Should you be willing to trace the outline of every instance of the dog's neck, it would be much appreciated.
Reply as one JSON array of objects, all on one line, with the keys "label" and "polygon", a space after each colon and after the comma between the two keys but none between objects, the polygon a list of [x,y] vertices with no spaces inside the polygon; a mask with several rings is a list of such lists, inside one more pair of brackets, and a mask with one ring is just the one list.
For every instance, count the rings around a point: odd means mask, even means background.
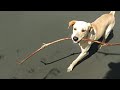
[{"label": "dog's neck", "polygon": [[[95,40],[96,38],[95,33],[96,35],[96,30],[95,29],[92,25],[91,23],[91,27],[89,31],[88,29],[88,32],[86,36],[85,35],[84,39],[88,39]],[[78,43],[83,44],[87,42],[82,40]]]},{"label": "dog's neck", "polygon": [[89,31],[88,32],[87,36],[85,38],[94,40],[95,36],[95,32],[96,33],[94,28],[91,23],[91,27]]},{"label": "dog's neck", "polygon": [[[84,39],[88,39],[95,40],[95,34],[94,30],[89,31],[88,33],[84,38]],[[85,44],[89,43],[90,45],[90,43],[83,40],[82,39],[79,43],[81,45],[82,44],[86,45]]]}]

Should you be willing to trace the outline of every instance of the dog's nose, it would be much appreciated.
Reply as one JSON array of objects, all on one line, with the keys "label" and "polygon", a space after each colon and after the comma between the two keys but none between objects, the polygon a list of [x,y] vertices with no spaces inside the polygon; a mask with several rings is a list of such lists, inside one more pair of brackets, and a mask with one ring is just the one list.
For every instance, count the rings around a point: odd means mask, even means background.
[{"label": "dog's nose", "polygon": [[74,41],[78,41],[78,37],[74,36],[73,39]]}]

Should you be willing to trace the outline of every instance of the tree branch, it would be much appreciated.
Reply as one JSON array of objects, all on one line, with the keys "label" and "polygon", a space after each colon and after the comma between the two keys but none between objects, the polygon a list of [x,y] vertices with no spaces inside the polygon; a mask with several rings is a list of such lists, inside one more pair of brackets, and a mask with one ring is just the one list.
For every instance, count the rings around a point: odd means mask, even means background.
[{"label": "tree branch", "polygon": [[[43,43],[43,45],[38,49],[32,53],[27,56],[26,58],[21,61],[17,61],[18,64],[22,64],[23,63],[31,57],[37,53],[41,50],[45,48],[46,48],[46,47],[59,42],[67,40],[71,40],[71,38],[61,38],[63,39],[56,40],[52,42],[47,43]],[[90,39],[86,39],[84,38],[81,40],[88,41],[96,43],[101,44],[104,46],[111,46],[120,45],[120,43],[104,43],[99,41],[95,41]]]}]

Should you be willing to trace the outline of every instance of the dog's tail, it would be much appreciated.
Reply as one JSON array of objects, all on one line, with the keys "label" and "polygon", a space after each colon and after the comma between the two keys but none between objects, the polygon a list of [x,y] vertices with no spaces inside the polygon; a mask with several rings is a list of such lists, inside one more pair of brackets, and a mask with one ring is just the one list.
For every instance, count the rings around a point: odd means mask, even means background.
[{"label": "dog's tail", "polygon": [[111,11],[110,14],[115,15],[115,11]]}]

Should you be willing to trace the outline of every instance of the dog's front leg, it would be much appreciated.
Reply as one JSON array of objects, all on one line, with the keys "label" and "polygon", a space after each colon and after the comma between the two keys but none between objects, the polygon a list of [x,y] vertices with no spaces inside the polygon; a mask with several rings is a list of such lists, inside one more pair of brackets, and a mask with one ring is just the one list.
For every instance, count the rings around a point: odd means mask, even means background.
[{"label": "dog's front leg", "polygon": [[[90,53],[87,51],[89,50],[92,44],[93,43],[87,44],[89,43],[81,45],[79,44],[81,48],[81,54],[71,63],[73,64],[69,64],[71,65],[67,68],[67,72],[71,72],[76,64]],[[87,48],[84,47],[85,45],[86,47]]]},{"label": "dog's front leg", "polygon": [[67,70],[67,72],[71,72],[75,65],[87,55],[87,52],[82,52],[77,58],[77,59],[72,62],[72,65],[71,63]]}]

